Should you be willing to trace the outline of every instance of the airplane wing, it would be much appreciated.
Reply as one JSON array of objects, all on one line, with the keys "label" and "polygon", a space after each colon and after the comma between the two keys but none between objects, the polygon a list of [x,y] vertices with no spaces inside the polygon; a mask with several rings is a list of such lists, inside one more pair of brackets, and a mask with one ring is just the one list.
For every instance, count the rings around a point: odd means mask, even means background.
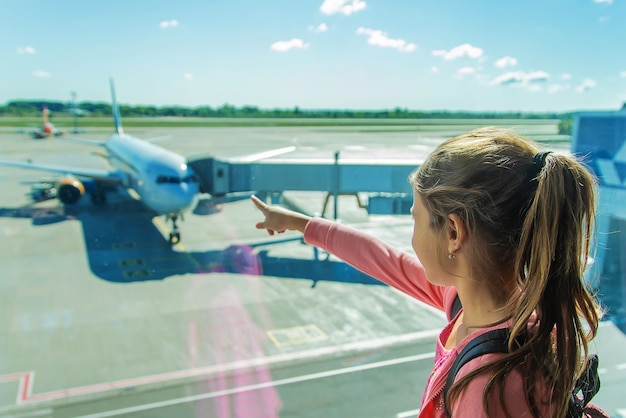
[{"label": "airplane wing", "polygon": [[91,178],[95,180],[112,184],[123,184],[123,179],[120,173],[104,169],[72,167],[66,166],[60,166],[41,164],[37,164],[30,162],[24,162],[0,160],[0,165],[15,167],[25,169],[71,175],[81,177]]},{"label": "airplane wing", "polygon": [[101,141],[85,139],[73,137],[69,137],[65,136],[57,139],[59,139],[65,141],[73,142],[78,143],[89,145],[102,146],[106,146],[106,141]]},{"label": "airplane wing", "polygon": [[288,146],[282,148],[270,150],[249,155],[237,157],[229,159],[230,161],[245,162],[253,162],[274,157],[295,151],[297,146]]}]

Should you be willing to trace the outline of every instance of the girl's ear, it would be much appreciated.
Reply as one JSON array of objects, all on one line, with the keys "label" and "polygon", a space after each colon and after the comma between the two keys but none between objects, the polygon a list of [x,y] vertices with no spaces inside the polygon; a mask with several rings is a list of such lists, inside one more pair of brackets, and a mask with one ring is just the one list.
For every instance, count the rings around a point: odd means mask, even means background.
[{"label": "girl's ear", "polygon": [[448,245],[448,253],[453,255],[459,251],[465,242],[467,238],[467,230],[466,225],[464,221],[461,217],[453,213],[448,215],[448,229],[447,233]]}]

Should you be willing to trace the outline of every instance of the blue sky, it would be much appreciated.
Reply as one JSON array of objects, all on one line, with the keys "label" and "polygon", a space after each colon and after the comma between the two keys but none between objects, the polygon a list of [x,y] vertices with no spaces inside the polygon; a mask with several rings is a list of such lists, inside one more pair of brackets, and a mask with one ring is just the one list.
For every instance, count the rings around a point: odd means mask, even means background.
[{"label": "blue sky", "polygon": [[189,106],[254,105],[264,108],[341,109],[380,109],[400,107],[418,110],[568,111],[573,110],[617,110],[626,100],[626,0],[283,0],[261,1],[242,0],[166,1],[157,0],[97,1],[72,0],[3,0],[0,5],[0,104],[13,99],[69,100],[73,90],[80,101],[109,101],[108,78],[114,76],[119,102],[130,104],[179,105]]}]

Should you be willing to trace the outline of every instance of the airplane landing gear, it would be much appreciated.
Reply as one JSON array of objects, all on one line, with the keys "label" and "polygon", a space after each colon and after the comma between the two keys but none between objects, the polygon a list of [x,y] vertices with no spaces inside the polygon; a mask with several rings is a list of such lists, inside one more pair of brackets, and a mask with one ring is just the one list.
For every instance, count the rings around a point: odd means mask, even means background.
[{"label": "airplane landing gear", "polygon": [[180,232],[179,232],[177,224],[178,217],[177,213],[172,215],[168,215],[167,218],[172,221],[172,230],[169,235],[169,243],[173,245],[178,244],[180,241]]},{"label": "airplane landing gear", "polygon": [[169,235],[169,240],[170,244],[174,245],[179,243],[180,241],[180,233],[178,232],[171,232]]}]

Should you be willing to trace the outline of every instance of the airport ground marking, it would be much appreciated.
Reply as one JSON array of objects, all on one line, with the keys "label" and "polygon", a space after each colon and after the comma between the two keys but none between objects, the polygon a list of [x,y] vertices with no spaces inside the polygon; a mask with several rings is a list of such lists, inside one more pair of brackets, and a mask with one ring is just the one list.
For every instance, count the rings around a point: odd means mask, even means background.
[{"label": "airport ground marking", "polygon": [[[214,375],[304,359],[373,349],[401,343],[407,343],[435,337],[440,333],[440,328],[423,331],[325,347],[321,347],[294,353],[279,354],[234,362],[153,375],[48,392],[33,395],[34,371],[16,373],[0,376],[0,382],[18,381],[19,385],[16,404],[21,406],[30,405],[36,406],[40,402],[60,400],[77,396],[116,391],[126,391],[144,385],[155,385],[161,383],[181,384],[183,379]],[[356,365],[324,372],[254,385],[246,386],[215,392],[139,406],[139,408],[152,409],[221,396],[321,378],[407,362],[420,360],[434,357],[434,352],[373,363]],[[626,362],[614,366],[616,370],[626,370]],[[94,415],[93,417],[102,417],[115,415]],[[8,412],[3,409],[0,413]]]},{"label": "airport ground marking", "polygon": [[182,397],[169,400],[140,405],[86,415],[77,418],[101,418],[110,417],[176,405],[240,393],[245,392],[297,383],[325,378],[367,370],[391,366],[434,358],[435,352],[421,354],[367,364],[342,368],[277,380],[227,389],[195,395]]},{"label": "airport ground marking", "polygon": [[308,324],[308,325],[286,328],[270,330],[266,332],[271,341],[278,347],[301,345],[326,340],[329,338],[327,334],[322,331],[316,324]]},{"label": "airport ground marking", "polygon": [[0,375],[0,383],[15,381],[18,381],[18,391],[16,399],[16,404],[20,404],[26,401],[31,396],[33,383],[34,383],[34,371],[27,372],[22,372],[4,375]]},{"label": "airport ground marking", "polygon": [[[7,381],[22,379],[18,393],[18,406],[31,405],[35,406],[39,403],[61,400],[78,396],[101,394],[108,392],[117,393],[121,391],[128,391],[141,386],[149,386],[154,387],[160,384],[164,387],[170,384],[182,384],[184,380],[244,370],[253,370],[261,366],[268,366],[274,364],[282,364],[300,360],[345,354],[386,347],[398,344],[413,342],[434,338],[440,333],[440,329],[433,329],[404,334],[317,348],[291,353],[285,353],[196,368],[158,374],[109,382],[52,391],[38,394],[32,394],[34,379],[34,371],[7,375]],[[370,367],[381,362],[355,366],[339,370],[350,370],[359,367]],[[426,353],[412,357],[432,358],[435,353]],[[0,408],[0,414],[14,411]],[[236,393],[244,390],[234,389]]]},{"label": "airport ground marking", "polygon": [[396,413],[396,418],[402,418],[415,417],[419,414],[420,410],[419,408],[417,409],[411,410],[398,413],[397,415]]}]

